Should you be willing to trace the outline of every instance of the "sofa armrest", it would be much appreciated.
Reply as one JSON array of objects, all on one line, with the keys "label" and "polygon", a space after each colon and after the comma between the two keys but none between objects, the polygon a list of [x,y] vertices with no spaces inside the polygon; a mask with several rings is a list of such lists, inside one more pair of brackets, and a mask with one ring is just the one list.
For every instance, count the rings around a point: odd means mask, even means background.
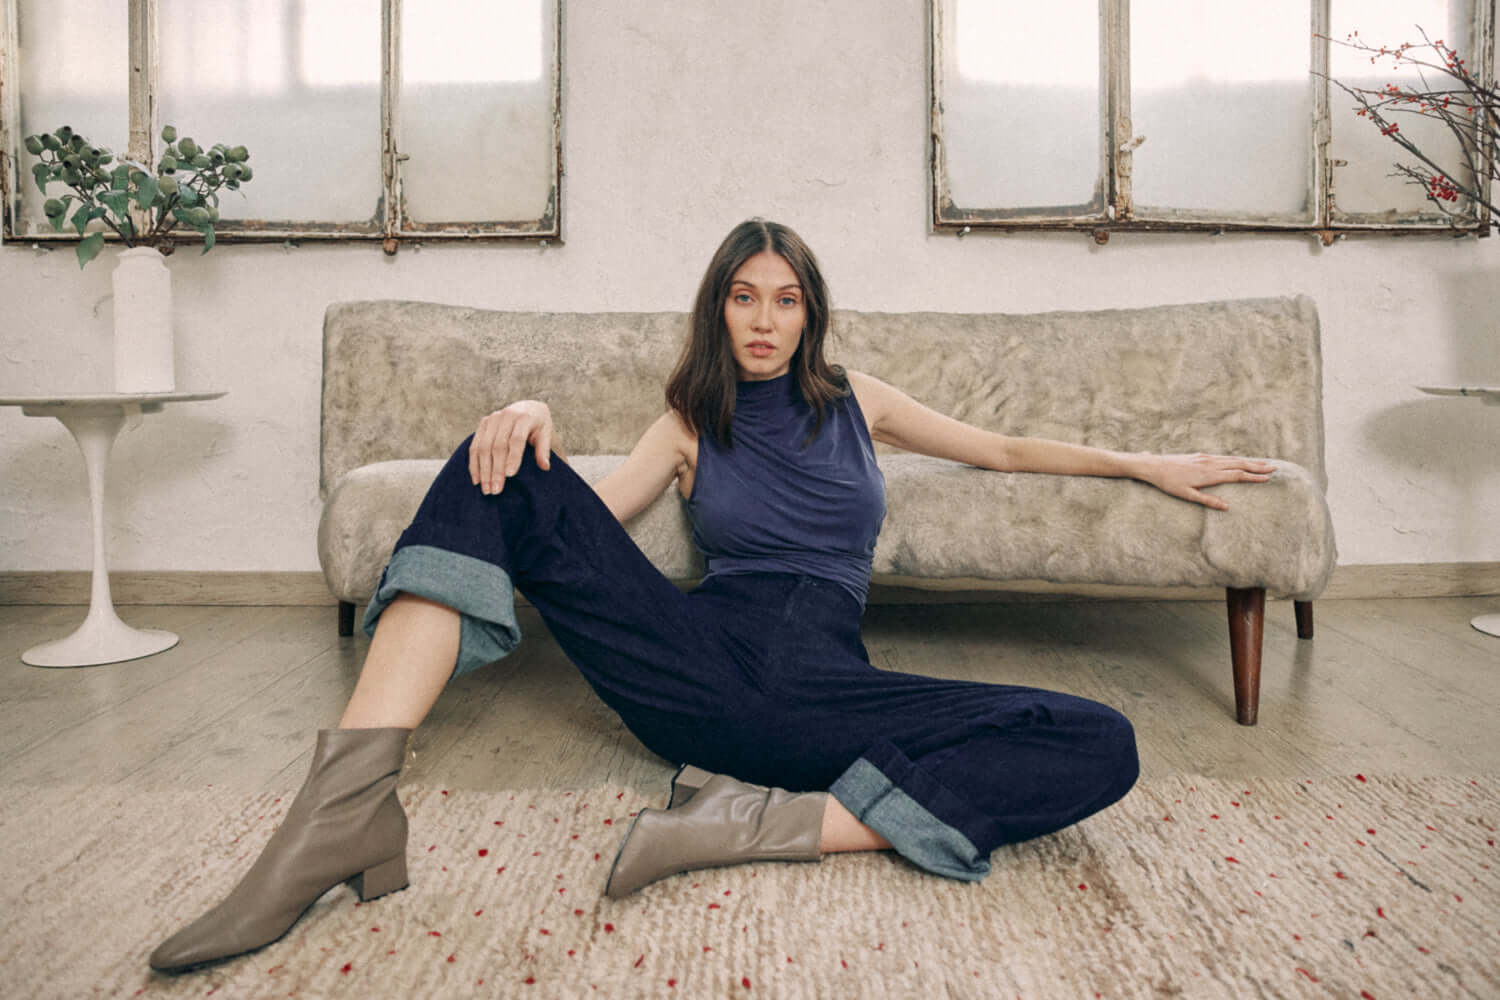
[{"label": "sofa armrest", "polygon": [[1323,494],[1305,468],[1279,460],[1273,480],[1264,484],[1228,484],[1213,489],[1232,506],[1224,513],[1169,497],[1149,485],[1132,480],[992,472],[915,455],[889,455],[879,459],[887,481],[888,514],[875,554],[874,572],[883,576],[1047,581],[1161,587],[1257,587],[1306,600],[1320,592],[1333,568],[1334,550],[1331,522]]},{"label": "sofa armrest", "polygon": [[[353,469],[338,479],[324,505],[318,531],[318,557],[331,593],[342,602],[364,603],[371,597],[398,538],[412,520],[429,486],[445,463],[440,459],[382,461]],[[672,580],[691,580],[703,575],[701,558],[691,544],[691,532],[674,484],[626,526],[629,533],[655,565]],[[595,483],[624,461],[624,456],[575,456],[567,461],[587,482]]]}]

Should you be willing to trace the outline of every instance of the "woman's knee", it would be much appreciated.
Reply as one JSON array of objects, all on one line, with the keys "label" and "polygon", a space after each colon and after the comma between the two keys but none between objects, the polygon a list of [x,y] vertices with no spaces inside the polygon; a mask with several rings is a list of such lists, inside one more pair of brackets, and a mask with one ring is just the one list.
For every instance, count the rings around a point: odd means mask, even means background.
[{"label": "woman's knee", "polygon": [[1128,719],[1117,710],[1105,705],[1098,705],[1093,723],[1096,756],[1110,763],[1102,777],[1107,789],[1105,794],[1112,799],[1123,798],[1139,777],[1139,760],[1134,728]]}]

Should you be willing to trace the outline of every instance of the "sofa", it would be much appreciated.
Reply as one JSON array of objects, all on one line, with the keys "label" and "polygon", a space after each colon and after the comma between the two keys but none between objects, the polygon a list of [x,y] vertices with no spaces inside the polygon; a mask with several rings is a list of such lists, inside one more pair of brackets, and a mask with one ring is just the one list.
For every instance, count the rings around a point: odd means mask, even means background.
[{"label": "sofa", "polygon": [[[874,554],[875,584],[1002,587],[1016,581],[1159,588],[1222,588],[1226,595],[1237,720],[1256,722],[1266,594],[1294,601],[1299,637],[1312,637],[1312,602],[1327,584],[1335,562],[1335,541],[1326,496],[1318,316],[1310,298],[1295,297],[1025,315],[835,311],[828,344],[830,359],[891,382],[936,410],[1004,434],[1037,436],[1129,451],[1226,453],[1265,458],[1277,466],[1269,483],[1216,486],[1232,509],[1224,513],[1177,500],[1135,480],[990,472],[880,447],[878,459],[886,479],[888,514]],[[339,633],[351,635],[355,606],[369,601],[392,549],[442,462],[485,414],[521,397],[547,400],[572,467],[593,483],[617,465],[664,407],[663,386],[686,334],[686,313],[509,313],[413,300],[331,303],[324,316],[320,486],[324,502],[318,535],[319,562],[339,608]],[[689,582],[703,573],[674,484],[626,528],[648,557],[671,579]]]}]

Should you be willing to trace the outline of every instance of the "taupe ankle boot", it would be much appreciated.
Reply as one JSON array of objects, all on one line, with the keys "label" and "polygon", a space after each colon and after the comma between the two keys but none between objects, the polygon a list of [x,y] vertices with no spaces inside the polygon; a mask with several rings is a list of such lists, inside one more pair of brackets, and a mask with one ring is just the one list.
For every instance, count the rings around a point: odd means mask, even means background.
[{"label": "taupe ankle boot", "polygon": [[690,870],[761,860],[819,861],[823,815],[829,798],[826,792],[796,793],[744,783],[724,775],[711,775],[686,804],[669,810],[642,809],[624,838],[608,878],[604,893],[611,898],[620,898],[662,877]]},{"label": "taupe ankle boot", "polygon": [[257,949],[278,940],[324,892],[347,880],[364,901],[407,887],[406,859],[407,819],[395,792],[410,729],[320,730],[308,776],[282,822],[248,873],[221,903],[160,945],[149,958],[151,968],[161,971],[179,971]]}]

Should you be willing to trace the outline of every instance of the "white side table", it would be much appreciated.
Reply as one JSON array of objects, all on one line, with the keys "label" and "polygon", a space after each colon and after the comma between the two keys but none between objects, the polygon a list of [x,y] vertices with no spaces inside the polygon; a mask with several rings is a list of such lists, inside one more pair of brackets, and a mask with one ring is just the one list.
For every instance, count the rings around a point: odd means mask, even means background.
[{"label": "white side table", "polygon": [[[1500,406],[1500,386],[1461,387],[1457,386],[1417,386],[1418,389],[1426,393],[1445,396],[1459,396],[1476,398],[1487,405]],[[1500,613],[1479,615],[1471,620],[1472,627],[1491,636],[1500,637]]]},{"label": "white side table", "polygon": [[89,485],[92,515],[93,560],[90,608],[84,622],[70,636],[33,647],[22,654],[22,662],[37,667],[72,667],[98,665],[140,658],[164,651],[178,643],[178,636],[167,631],[135,629],[125,624],[115,612],[110,592],[105,555],[105,475],[112,444],[128,417],[134,425],[141,414],[159,412],[166,403],[216,399],[225,395],[225,391],[192,393],[106,394],[0,397],[0,406],[21,406],[24,416],[55,417],[70,430],[83,455]]}]

